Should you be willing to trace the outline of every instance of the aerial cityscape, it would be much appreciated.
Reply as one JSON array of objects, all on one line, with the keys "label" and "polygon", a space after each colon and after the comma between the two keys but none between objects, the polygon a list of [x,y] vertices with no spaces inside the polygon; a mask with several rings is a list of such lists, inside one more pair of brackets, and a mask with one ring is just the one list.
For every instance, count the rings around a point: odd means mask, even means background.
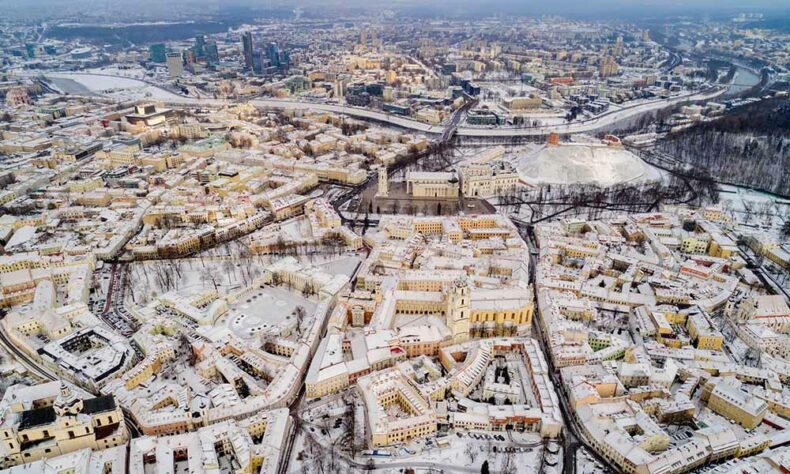
[{"label": "aerial cityscape", "polygon": [[157,0],[0,0],[0,474],[562,473],[569,474],[790,473],[790,4],[772,0],[661,2],[618,0],[545,2],[445,0],[349,1]]}]

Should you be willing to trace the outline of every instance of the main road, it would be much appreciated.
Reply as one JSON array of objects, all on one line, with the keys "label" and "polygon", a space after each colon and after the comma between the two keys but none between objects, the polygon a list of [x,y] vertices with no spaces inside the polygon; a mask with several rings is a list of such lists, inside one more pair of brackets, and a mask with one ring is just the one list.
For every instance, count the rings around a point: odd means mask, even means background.
[{"label": "main road", "polygon": [[[374,121],[423,133],[442,136],[451,128],[455,135],[464,137],[497,138],[533,136],[542,136],[554,132],[563,134],[602,131],[622,121],[684,102],[707,100],[720,96],[726,89],[719,87],[711,87],[704,90],[682,94],[673,97],[647,100],[588,119],[564,124],[555,124],[529,128],[498,127],[488,128],[465,126],[458,125],[461,114],[453,114],[447,124],[432,125],[399,115],[364,108],[304,99],[299,100],[270,98],[256,98],[249,100],[250,104],[260,107],[280,109],[305,109],[342,114],[360,119]],[[165,102],[169,107],[200,106],[221,106],[230,105],[236,101],[232,100],[189,97],[178,95],[153,82],[125,77],[116,77],[121,84],[126,83],[138,82],[140,86],[149,86],[162,89],[158,97],[146,97],[141,94],[138,100],[156,100]],[[105,80],[114,76],[80,72],[52,72],[51,76],[68,78],[77,82],[90,76],[103,76]],[[17,72],[20,76],[33,74],[25,72]]]},{"label": "main road", "polygon": [[[528,128],[518,128],[506,127],[484,128],[465,126],[457,126],[454,134],[464,137],[480,137],[484,138],[499,137],[541,136],[551,133],[583,133],[604,130],[621,121],[639,116],[644,113],[655,111],[684,102],[712,99],[722,94],[726,89],[716,87],[702,91],[685,94],[665,99],[655,99],[604,114],[582,121]],[[448,129],[443,125],[431,125],[408,118],[363,108],[309,101],[264,98],[251,101],[254,106],[284,109],[310,109],[348,115],[357,118],[371,120],[401,127],[425,133],[441,135]],[[456,126],[457,122],[450,125]]]}]

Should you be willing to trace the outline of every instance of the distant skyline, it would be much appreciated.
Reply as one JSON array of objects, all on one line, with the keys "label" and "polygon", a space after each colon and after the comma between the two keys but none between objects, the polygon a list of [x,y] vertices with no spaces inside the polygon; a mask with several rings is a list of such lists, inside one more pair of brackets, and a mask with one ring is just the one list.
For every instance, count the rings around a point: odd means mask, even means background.
[{"label": "distant skyline", "polygon": [[277,11],[281,15],[299,7],[307,17],[326,17],[351,16],[362,14],[374,15],[388,10],[395,14],[401,15],[435,17],[477,17],[501,14],[532,16],[554,14],[575,18],[603,19],[620,18],[629,20],[684,15],[707,15],[715,17],[743,12],[763,12],[775,18],[786,17],[790,22],[790,3],[783,0],[698,0],[693,1],[673,0],[557,0],[549,2],[533,0],[518,1],[504,0],[481,1],[477,0],[441,0],[429,2],[414,0],[371,1],[365,0],[293,0],[271,1],[249,0],[187,0],[171,3],[164,3],[159,0],[141,0],[133,2],[119,2],[115,0],[0,0],[0,11],[10,16],[35,18],[51,16],[55,19],[62,16],[64,11],[93,18],[108,15],[117,19],[118,12],[128,12],[130,17],[169,18],[174,16],[205,15],[242,8],[257,11]]}]

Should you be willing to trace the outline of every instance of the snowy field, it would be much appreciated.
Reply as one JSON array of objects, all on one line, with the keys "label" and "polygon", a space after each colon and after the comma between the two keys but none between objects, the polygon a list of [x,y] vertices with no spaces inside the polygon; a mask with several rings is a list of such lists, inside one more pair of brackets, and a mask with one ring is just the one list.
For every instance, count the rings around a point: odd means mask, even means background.
[{"label": "snowy field", "polygon": [[763,230],[777,237],[782,225],[785,220],[790,219],[790,205],[770,194],[736,186],[726,185],[719,185],[720,192],[719,194],[720,202],[723,208],[732,210],[736,215],[740,223]]},{"label": "snowy field", "polygon": [[301,407],[300,414],[301,428],[294,440],[288,472],[360,472],[371,471],[387,473],[403,472],[403,468],[410,468],[417,472],[479,473],[486,459],[491,473],[538,473],[542,464],[545,472],[562,472],[562,449],[551,451],[545,450],[546,457],[543,463],[544,445],[540,435],[534,432],[494,432],[453,430],[441,437],[443,447],[438,447],[436,438],[429,439],[417,438],[404,445],[381,448],[389,456],[367,455],[362,452],[365,447],[359,446],[352,460],[349,442],[355,431],[351,426],[366,422],[352,417],[351,405],[361,409],[361,401],[350,392],[326,396]]},{"label": "snowy field", "polygon": [[295,317],[295,309],[300,306],[305,310],[305,315],[311,316],[317,304],[314,300],[305,298],[294,291],[290,291],[284,287],[275,287],[267,286],[253,291],[240,300],[230,306],[228,313],[219,320],[217,324],[224,324],[238,336],[245,339],[250,338],[261,332],[266,332],[276,327],[287,326]]},{"label": "snowy field", "polygon": [[114,65],[98,68],[87,69],[86,72],[93,74],[107,75],[114,76],[125,77],[135,79],[145,79],[147,70],[136,64],[128,67],[121,67],[118,65]]},{"label": "snowy field", "polygon": [[576,453],[575,459],[576,465],[576,474],[602,474],[607,472],[607,469],[600,464],[587,449],[581,448]]},{"label": "snowy field", "polygon": [[64,79],[72,81],[85,88],[88,92],[113,98],[119,100],[134,100],[147,98],[153,100],[184,100],[185,98],[138,79],[110,74],[104,74],[68,72],[52,72],[45,74],[47,78],[55,80],[55,85],[60,87],[56,79]]},{"label": "snowy field", "polygon": [[[141,305],[162,294],[173,291],[184,297],[215,288],[221,297],[247,286],[256,278],[262,275],[265,266],[280,259],[279,257],[259,256],[244,258],[210,257],[173,260],[145,261],[130,264],[129,285],[134,295],[134,301]],[[362,260],[362,256],[356,253],[345,255],[308,255],[299,257],[302,262],[320,267],[324,271],[331,274],[343,274],[351,277]],[[240,321],[240,327],[257,327],[253,318],[248,321]],[[284,299],[269,295],[275,303]],[[308,314],[312,314],[307,306],[303,305]],[[295,305],[286,303],[290,307]]]},{"label": "snowy field", "polygon": [[[405,449],[422,451],[412,455],[401,449],[384,449],[389,452],[395,452],[394,456],[358,456],[352,463],[335,450],[334,454],[334,468],[344,466],[341,472],[355,472],[402,473],[404,468],[412,468],[413,472],[480,473],[482,466],[487,460],[490,473],[539,473],[543,454],[543,446],[515,448],[513,452],[502,451],[508,448],[514,448],[508,441],[495,443],[450,435],[450,446],[442,448],[426,447],[422,444],[414,443]],[[332,455],[328,447],[314,441],[308,441],[303,433],[295,438],[288,471],[294,474],[308,472],[326,472],[327,459]],[[557,466],[544,465],[544,472],[562,472],[562,459],[556,459]],[[587,471],[591,474],[599,471]],[[315,438],[312,433],[308,437]]]},{"label": "snowy field", "polygon": [[518,161],[518,171],[523,181],[532,184],[596,184],[604,186],[640,181],[652,181],[662,179],[658,170],[648,165],[631,153],[623,149],[605,146],[593,146],[578,144],[564,144],[559,146],[549,146],[543,147],[532,153],[522,156]]}]

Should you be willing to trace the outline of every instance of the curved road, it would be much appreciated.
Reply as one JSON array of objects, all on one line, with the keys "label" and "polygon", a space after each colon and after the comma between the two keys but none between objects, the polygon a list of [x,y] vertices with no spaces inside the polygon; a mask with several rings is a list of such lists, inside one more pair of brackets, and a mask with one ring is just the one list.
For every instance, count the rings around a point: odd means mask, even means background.
[{"label": "curved road", "polygon": [[[607,128],[620,121],[686,101],[707,100],[717,97],[726,90],[718,87],[712,87],[703,91],[693,92],[666,99],[655,99],[621,109],[608,112],[592,119],[566,124],[548,125],[539,127],[519,129],[506,127],[490,128],[480,128],[460,125],[455,131],[455,135],[469,137],[503,137],[542,136],[553,132],[560,133],[578,133],[591,132]],[[287,109],[308,109],[342,114],[357,118],[376,121],[428,134],[443,135],[447,129],[446,125],[431,125],[408,118],[384,112],[363,108],[315,101],[266,98],[250,99],[254,106]],[[177,95],[157,84],[147,81],[125,77],[117,77],[125,81],[135,81],[141,84],[156,87],[168,93],[169,97],[163,99],[169,107],[178,107],[191,105],[216,106],[228,105],[234,102],[229,100],[187,97]],[[103,77],[108,75],[79,72],[60,72],[52,72],[52,76],[69,77],[78,82],[80,76],[94,75]]]},{"label": "curved road", "polygon": [[[455,132],[456,135],[470,137],[502,137],[535,136],[546,135],[553,132],[560,133],[577,133],[590,132],[609,127],[618,122],[648,112],[661,109],[681,102],[712,99],[722,94],[725,89],[717,88],[712,88],[708,90],[682,95],[668,99],[657,99],[601,115],[592,119],[572,123],[520,129],[502,127],[496,128],[478,128],[466,126],[459,126]],[[425,133],[438,134],[444,133],[445,127],[441,125],[434,126],[403,117],[376,111],[361,108],[315,102],[299,101],[283,99],[267,99],[255,99],[251,103],[256,106],[289,109],[306,108],[348,115],[355,117],[379,121]]]}]

